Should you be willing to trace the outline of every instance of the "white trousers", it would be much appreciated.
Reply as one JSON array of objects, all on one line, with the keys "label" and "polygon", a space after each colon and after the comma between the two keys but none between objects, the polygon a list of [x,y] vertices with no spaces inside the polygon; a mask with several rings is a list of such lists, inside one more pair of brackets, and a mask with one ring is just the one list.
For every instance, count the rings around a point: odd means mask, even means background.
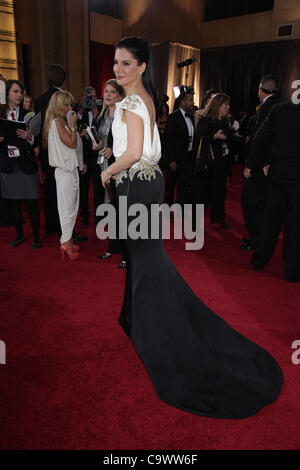
[{"label": "white trousers", "polygon": [[78,170],[76,167],[72,172],[68,172],[56,167],[55,174],[57,193],[57,198],[58,210],[62,233],[60,240],[60,243],[65,243],[71,239],[77,217],[79,206],[79,179]]}]

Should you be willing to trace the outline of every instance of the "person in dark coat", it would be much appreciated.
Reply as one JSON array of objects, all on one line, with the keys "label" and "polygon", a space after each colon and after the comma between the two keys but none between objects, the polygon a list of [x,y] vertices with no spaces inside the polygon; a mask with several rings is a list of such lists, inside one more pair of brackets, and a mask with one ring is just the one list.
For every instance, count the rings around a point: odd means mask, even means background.
[{"label": "person in dark coat", "polygon": [[229,147],[231,143],[240,142],[244,139],[234,135],[234,132],[230,130],[227,116],[230,105],[230,97],[223,93],[217,93],[213,97],[207,109],[205,117],[199,120],[197,127],[196,147],[199,148],[201,137],[202,139],[202,152],[212,152],[211,159],[214,159],[210,173],[199,174],[194,176],[194,200],[195,204],[199,203],[206,204],[211,206],[210,223],[217,223],[223,228],[228,229],[229,227],[226,222],[225,217],[225,204],[227,188],[227,178],[231,174],[232,162]]},{"label": "person in dark coat", "polygon": [[[98,201],[103,200],[103,187],[95,191],[95,169],[97,169],[97,160],[98,154],[92,148],[92,143],[90,138],[86,132],[87,127],[97,127],[97,119],[99,118],[100,108],[96,103],[98,103],[96,91],[94,87],[88,86],[83,90],[78,112],[79,118],[79,128],[83,131],[79,134],[82,136],[84,162],[86,166],[87,170],[80,175],[80,211],[81,223],[84,225],[89,225],[90,210],[89,205],[89,192],[92,181],[94,193],[94,214],[95,216],[97,205],[95,207],[95,197],[98,192]],[[92,107],[85,108],[81,106],[87,100]]]},{"label": "person in dark coat", "polygon": [[66,71],[60,64],[54,64],[49,67],[48,74],[48,85],[49,87],[47,91],[37,98],[34,104],[35,113],[37,114],[41,111],[41,131],[37,142],[40,147],[40,157],[42,169],[45,175],[44,198],[45,230],[47,234],[61,233],[57,204],[56,184],[54,174],[54,169],[49,164],[48,152],[47,149],[43,148],[41,144],[42,140],[42,134],[46,111],[50,100],[53,94],[63,87],[66,79]]},{"label": "person in dark coat", "polygon": [[[17,236],[10,244],[11,247],[16,247],[25,241],[23,229],[22,206],[22,200],[25,201],[33,231],[33,237],[32,248],[37,249],[41,247],[42,243],[40,239],[40,222],[39,209],[37,203],[39,196],[38,173],[38,168],[35,160],[33,148],[34,142],[30,129],[26,130],[19,128],[16,132],[17,138],[13,143],[5,137],[0,135],[0,181],[2,197],[11,201],[13,223],[15,227]],[[13,121],[24,121],[25,113],[23,107],[24,85],[17,80],[8,80],[6,83],[6,105],[1,105],[0,114],[1,118]]]},{"label": "person in dark coat", "polygon": [[193,112],[194,101],[193,96],[194,92],[192,88],[182,86],[180,95],[178,98],[179,108],[168,116],[165,130],[164,143],[164,153],[163,157],[165,165],[167,168],[167,176],[165,188],[165,201],[168,205],[172,205],[174,201],[174,195],[176,183],[177,183],[177,195],[176,202],[183,204],[190,201],[192,177],[192,168],[195,148],[194,145],[195,140],[194,137],[195,131],[194,127]]},{"label": "person in dark coat", "polygon": [[[11,201],[3,198],[1,194],[1,185],[0,188],[0,227],[4,227],[11,226],[13,225],[12,220],[12,214]],[[5,85],[6,79],[1,73],[0,76],[0,91],[3,85],[4,91],[4,95],[5,93]],[[5,104],[5,99],[4,101],[4,102],[0,104]]]},{"label": "person in dark coat", "polygon": [[274,252],[282,224],[284,228],[284,259],[285,263],[284,280],[291,282],[300,281],[300,146],[300,135],[299,131],[300,113],[300,105],[289,102],[276,105],[272,108],[267,118],[259,129],[254,138],[251,154],[248,163],[251,177],[252,169],[264,164],[264,155],[266,150],[272,149],[269,170],[265,169],[267,176],[267,197],[260,231],[255,252],[251,261],[256,270],[262,270],[264,266],[271,258]]},{"label": "person in dark coat", "polygon": [[[267,181],[263,169],[269,162],[271,152],[267,151],[262,159],[258,162],[259,166],[256,168],[252,168],[251,174],[252,178],[246,178],[249,174],[249,165],[247,160],[244,172],[244,177],[242,195],[242,207],[245,224],[250,236],[245,243],[240,246],[240,249],[248,251],[255,249],[256,244],[259,232],[266,199]],[[259,98],[261,103],[256,113],[254,120],[254,124],[251,130],[251,134],[253,137],[264,121],[273,105],[279,103],[279,98],[276,93],[278,88],[277,78],[271,75],[266,75],[261,79],[258,90]],[[251,139],[248,145],[251,147]]]}]

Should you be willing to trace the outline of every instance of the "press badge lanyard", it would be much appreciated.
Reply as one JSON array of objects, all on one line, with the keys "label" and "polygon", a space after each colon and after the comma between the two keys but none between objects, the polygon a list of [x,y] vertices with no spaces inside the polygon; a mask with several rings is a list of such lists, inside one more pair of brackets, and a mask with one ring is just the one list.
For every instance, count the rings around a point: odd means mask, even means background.
[{"label": "press badge lanyard", "polygon": [[[9,158],[15,158],[20,156],[20,151],[18,147],[8,145],[7,147],[8,149],[8,154]],[[19,108],[18,108],[13,111],[8,111],[8,115],[7,118],[8,120],[17,121],[18,119],[17,120],[19,113]]]}]

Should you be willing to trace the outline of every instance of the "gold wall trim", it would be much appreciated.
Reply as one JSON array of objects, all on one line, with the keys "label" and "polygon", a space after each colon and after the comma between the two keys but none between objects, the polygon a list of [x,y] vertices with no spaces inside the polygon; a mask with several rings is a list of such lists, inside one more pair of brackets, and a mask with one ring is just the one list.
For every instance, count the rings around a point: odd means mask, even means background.
[{"label": "gold wall trim", "polygon": [[1,13],[10,14],[14,14],[15,3],[7,1],[3,0],[0,0],[0,11]]},{"label": "gold wall trim", "polygon": [[16,38],[16,34],[15,31],[7,30],[0,30],[0,36],[4,36],[14,38]]},{"label": "gold wall trim", "polygon": [[4,6],[10,8],[12,8],[13,10],[14,6],[14,2],[5,0],[0,0],[0,6]]},{"label": "gold wall trim", "polygon": [[1,20],[0,33],[0,72],[8,79],[18,79],[19,75],[19,69],[20,67],[17,55],[16,42],[18,35],[15,30],[15,21],[14,17],[16,9],[16,0],[0,0],[0,16]]},{"label": "gold wall trim", "polygon": [[0,66],[1,64],[1,63],[10,64],[17,64],[17,60],[13,59],[1,58],[0,56]]}]

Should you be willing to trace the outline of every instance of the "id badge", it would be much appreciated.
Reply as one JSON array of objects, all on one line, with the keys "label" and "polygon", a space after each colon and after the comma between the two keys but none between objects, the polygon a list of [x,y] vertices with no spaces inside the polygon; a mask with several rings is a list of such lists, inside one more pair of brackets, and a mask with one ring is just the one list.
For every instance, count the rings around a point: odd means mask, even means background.
[{"label": "id badge", "polygon": [[97,160],[97,164],[102,165],[104,161],[104,156],[99,152]]},{"label": "id badge", "polygon": [[20,157],[20,152],[18,147],[10,146],[8,146],[8,154],[9,158],[13,158]]}]

